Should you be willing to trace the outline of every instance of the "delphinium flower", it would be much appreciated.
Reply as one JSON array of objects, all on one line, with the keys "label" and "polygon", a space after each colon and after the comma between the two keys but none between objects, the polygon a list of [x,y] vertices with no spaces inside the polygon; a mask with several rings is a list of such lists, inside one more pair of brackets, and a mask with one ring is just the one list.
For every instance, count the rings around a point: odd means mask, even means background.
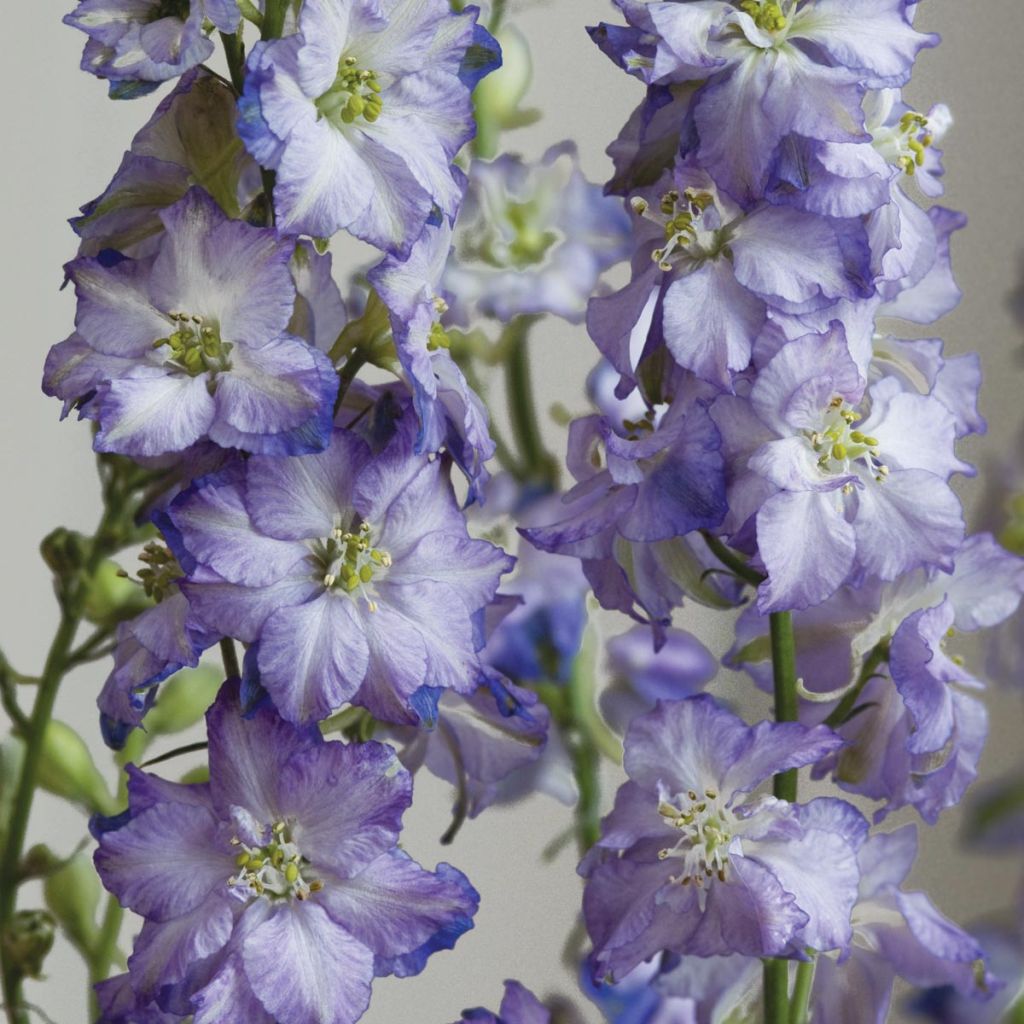
[{"label": "delphinium flower", "polygon": [[238,128],[247,147],[260,164],[277,172],[273,198],[277,222],[283,230],[327,237],[343,229],[383,249],[406,255],[435,208],[452,220],[461,200],[465,177],[452,163],[456,154],[475,132],[469,92],[477,80],[498,64],[497,44],[476,24],[476,8],[455,15],[445,0],[401,0],[384,9],[373,0],[341,4],[331,0],[307,0],[300,11],[297,34],[258,45],[251,50]]},{"label": "delphinium flower", "polygon": [[464,1009],[460,1020],[454,1024],[551,1024],[552,1018],[551,1012],[527,989],[519,982],[510,980],[505,982],[505,992],[497,1015],[483,1008]]},{"label": "delphinium flower", "polygon": [[756,517],[757,550],[769,576],[758,592],[761,612],[804,608],[823,601],[857,570],[888,580],[925,564],[950,569],[964,529],[960,503],[947,483],[952,473],[969,468],[954,456],[955,422],[945,406],[934,398],[905,392],[897,381],[882,379],[868,390],[850,354],[841,324],[834,324],[826,336],[810,335],[784,344],[758,374],[747,399],[723,395],[712,409],[732,471],[729,514],[723,532],[737,536],[751,517]]},{"label": "delphinium flower", "polygon": [[417,425],[407,412],[387,446],[376,456],[356,433],[336,429],[325,453],[295,457],[255,457],[202,481],[170,507],[168,540],[188,574],[180,584],[198,620],[211,629],[260,646],[254,659],[262,682],[287,720],[303,723],[324,717],[347,701],[357,702],[385,721],[412,723],[432,719],[442,688],[469,694],[477,688],[479,664],[474,616],[493,599],[501,575],[513,562],[491,544],[470,538],[442,462],[413,454]]},{"label": "delphinium flower", "polygon": [[581,173],[575,144],[564,142],[550,148],[539,161],[530,163],[515,155],[503,155],[492,161],[475,160],[469,167],[469,188],[455,228],[454,250],[445,270],[444,286],[452,298],[452,316],[458,323],[467,323],[474,314],[493,317],[504,323],[516,316],[551,313],[573,322],[579,322],[603,272],[629,254],[629,221],[619,202],[606,196]]},{"label": "delphinium flower", "polygon": [[240,18],[236,0],[79,0],[78,6],[64,18],[65,23],[82,30],[88,37],[81,64],[83,70],[109,81],[111,96],[132,97],[151,91],[161,82],[180,75],[209,58],[214,53],[214,45],[207,35],[205,24],[207,20],[221,31],[230,33],[236,31]]},{"label": "delphinium flower", "polygon": [[901,886],[912,866],[917,852],[917,832],[911,825],[892,833],[871,835],[860,849],[860,895],[852,913],[853,937],[848,957],[818,957],[811,999],[813,1019],[824,1024],[884,1024],[888,1020],[894,982],[898,978],[920,987],[945,985],[971,1000],[979,1011],[984,1013],[983,1002],[1001,985],[986,969],[986,956],[978,941],[942,915],[923,892],[904,892]]},{"label": "delphinium flower", "polygon": [[245,1021],[249,1024],[353,1024],[367,1009],[374,976],[418,974],[433,951],[450,948],[471,925],[479,897],[462,874],[444,863],[430,873],[397,847],[402,815],[411,802],[411,780],[388,745],[324,742],[316,728],[300,729],[281,720],[269,705],[241,716],[236,684],[228,683],[208,715],[210,783],[181,785],[130,768],[129,811],[118,819],[100,824],[96,866],[104,883],[124,905],[145,918],[130,961],[128,979],[138,1005],[192,1017],[197,1024]]},{"label": "delphinium flower", "polygon": [[158,214],[182,198],[194,183],[200,186],[217,201],[227,215],[236,218],[248,211],[262,189],[259,167],[243,148],[235,130],[236,111],[235,94],[225,82],[204,68],[195,68],[183,76],[169,95],[162,100],[145,126],[137,133],[112,180],[102,194],[82,207],[81,214],[69,221],[81,240],[79,256],[94,256],[104,249],[113,249],[128,257],[153,255],[165,226]]},{"label": "delphinium flower", "polygon": [[724,390],[731,390],[731,375],[748,367],[754,342],[773,307],[798,312],[812,310],[862,295],[867,269],[863,245],[850,243],[864,232],[858,222],[833,220],[786,207],[760,206],[747,214],[720,190],[705,170],[678,163],[671,175],[631,196],[635,233],[632,282],[616,294],[591,300],[588,315],[588,331],[606,358],[626,377],[633,379],[641,357],[665,345],[677,363]]},{"label": "delphinium flower", "polygon": [[601,693],[600,701],[602,712],[609,723],[620,732],[625,732],[630,721],[638,715],[651,710],[658,700],[679,699],[697,694],[718,672],[718,662],[702,643],[690,633],[676,628],[666,630],[663,647],[655,651],[649,629],[637,626],[627,632],[611,638],[606,645],[611,678],[609,684]]},{"label": "delphinium flower", "polygon": [[449,451],[470,482],[469,501],[481,500],[490,475],[484,466],[496,449],[489,433],[487,411],[479,397],[473,392],[448,350],[450,342],[441,321],[448,308],[448,294],[440,283],[451,245],[451,226],[445,219],[438,224],[428,223],[404,260],[389,253],[367,276],[388,310],[396,352],[412,392],[420,427],[416,445],[416,453]]},{"label": "delphinium flower", "polygon": [[782,4],[768,0],[713,0],[707,3],[670,2],[642,5],[619,0],[617,4],[629,23],[628,28],[603,24],[590,31],[594,39],[611,58],[649,85],[662,87],[691,82],[704,83],[693,96],[686,116],[692,131],[682,136],[682,146],[738,201],[747,205],[763,196],[773,164],[784,143],[795,137],[828,142],[856,142],[866,139],[861,102],[866,90],[905,84],[919,50],[936,44],[939,38],[914,31],[911,22],[912,8],[901,0],[813,1],[801,4]]},{"label": "delphinium flower", "polygon": [[338,380],[327,356],[286,332],[297,294],[288,266],[296,243],[268,230],[228,219],[208,195],[194,188],[182,200],[159,214],[166,230],[154,255],[138,259],[80,257],[66,267],[78,295],[76,333],[50,350],[44,377],[44,391],[80,406],[81,415],[98,422],[95,450],[142,457],[182,451],[202,439],[250,451],[293,453],[320,450],[327,443]]},{"label": "delphinium flower", "polygon": [[[626,737],[624,763],[629,779],[619,790],[612,812],[603,820],[601,838],[580,867],[585,877],[584,916],[595,949],[591,959],[595,978],[622,978],[641,962],[662,951],[708,957],[733,954],[800,957],[805,949],[846,949],[850,940],[850,916],[859,879],[855,856],[868,828],[857,810],[842,801],[824,798],[802,806],[750,794],[772,774],[819,760],[843,742],[827,728],[764,722],[752,728],[705,695],[674,702],[659,702],[655,710],[634,720]],[[817,867],[812,879],[804,869],[809,857]]]}]

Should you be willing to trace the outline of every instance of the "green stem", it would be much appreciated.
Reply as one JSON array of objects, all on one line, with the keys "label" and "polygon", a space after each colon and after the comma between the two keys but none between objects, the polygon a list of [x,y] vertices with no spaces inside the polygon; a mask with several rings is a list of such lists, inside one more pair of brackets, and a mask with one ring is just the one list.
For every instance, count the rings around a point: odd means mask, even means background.
[{"label": "green stem", "polygon": [[583,723],[589,720],[593,713],[593,691],[585,678],[586,668],[580,663],[583,659],[577,657],[568,685],[568,700],[569,722],[575,725],[577,734],[570,746],[574,775],[579,791],[579,797],[576,813],[577,820],[576,831],[581,855],[586,853],[600,838],[600,752]]},{"label": "green stem", "polygon": [[339,387],[335,404],[335,414],[339,413],[348,390],[362,368],[368,361],[367,355],[357,347],[349,356],[339,372]]},{"label": "green stem", "polygon": [[835,728],[844,723],[854,707],[864,688],[874,675],[879,666],[888,659],[889,651],[889,644],[887,640],[882,640],[872,649],[864,663],[860,674],[855,684],[844,696],[840,702],[823,723],[830,728]]},{"label": "green stem", "polygon": [[45,730],[50,720],[67,659],[79,622],[79,613],[62,609],[61,621],[50,648],[32,712],[19,781],[15,796],[0,865],[0,879],[5,880],[0,895],[0,957],[3,963],[2,978],[3,998],[10,1024],[27,1024],[28,1016],[22,1001],[21,988],[21,972],[6,954],[6,947],[2,940],[9,926],[15,908],[16,886],[12,881],[17,877],[37,780]]},{"label": "green stem", "polygon": [[114,633],[114,627],[105,626],[99,628],[74,650],[69,653],[67,660],[67,667],[69,668],[90,660],[96,660],[97,648]]},{"label": "green stem", "polygon": [[245,76],[245,49],[240,25],[238,33],[219,33],[224,49],[231,81],[236,93],[241,96],[244,88]]},{"label": "green stem", "polygon": [[220,649],[226,678],[241,678],[241,672],[234,642],[231,638],[225,638],[220,641]]},{"label": "green stem", "polygon": [[816,963],[812,960],[798,963],[789,1014],[789,1024],[807,1024],[809,1017],[810,998],[813,985]]},{"label": "green stem", "polygon": [[500,345],[504,349],[507,399],[513,432],[520,454],[524,478],[550,484],[554,482],[555,462],[544,446],[540,433],[533,392],[529,360],[528,333],[538,318],[530,316],[520,316],[511,321],[504,330]]},{"label": "green stem", "polygon": [[261,35],[262,40],[271,40],[282,36],[289,0],[266,0]]},{"label": "green stem", "polygon": [[748,565],[743,559],[721,542],[718,538],[706,531],[701,531],[702,536],[709,549],[719,561],[738,577],[756,587],[765,581],[766,577],[762,574]]},{"label": "green stem", "polygon": [[97,1019],[99,1008],[96,1000],[95,985],[107,978],[111,964],[117,955],[117,944],[120,933],[124,912],[116,897],[110,895],[107,900],[104,915],[92,954],[89,958],[90,1012],[90,1019]]},{"label": "green stem", "polygon": [[1005,1020],[1005,1024],[1024,1024],[1024,996],[1007,1011]]},{"label": "green stem", "polygon": [[[796,685],[795,645],[791,612],[777,612],[770,615],[770,627],[774,688],[775,718],[777,722],[795,722],[798,717],[798,699]],[[794,803],[797,798],[797,769],[791,769],[775,775],[773,787],[775,797]]]},{"label": "green stem", "polygon": [[789,1016],[788,982],[789,968],[789,961],[774,959],[766,959],[763,963],[764,1007],[764,1024],[788,1024]]}]

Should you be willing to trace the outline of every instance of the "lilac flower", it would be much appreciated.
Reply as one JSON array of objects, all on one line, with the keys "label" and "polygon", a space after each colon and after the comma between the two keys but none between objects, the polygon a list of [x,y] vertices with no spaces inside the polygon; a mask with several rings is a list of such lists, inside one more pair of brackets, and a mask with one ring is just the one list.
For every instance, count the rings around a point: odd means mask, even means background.
[{"label": "lilac flower", "polygon": [[441,463],[413,455],[415,425],[407,414],[387,447],[375,458],[364,441],[351,432],[336,429],[327,452],[298,458],[258,457],[204,480],[174,502],[168,513],[176,534],[168,538],[182,562],[194,566],[181,585],[198,620],[209,628],[259,646],[255,661],[262,682],[285,718],[298,724],[323,718],[348,700],[365,707],[382,720],[403,723],[431,720],[442,688],[469,694],[476,688],[479,664],[473,618],[494,596],[500,577],[513,563],[497,547],[470,538]]},{"label": "lilac flower", "polygon": [[708,650],[691,633],[675,628],[666,630],[664,646],[655,651],[649,630],[638,626],[608,641],[607,650],[611,676],[610,685],[600,694],[601,709],[609,723],[620,732],[625,732],[630,721],[638,715],[651,710],[659,699],[670,700],[693,696],[711,680],[718,670],[718,663]]},{"label": "lilac flower", "polygon": [[228,683],[207,716],[211,783],[182,786],[130,768],[129,811],[100,834],[95,862],[103,882],[123,904],[145,919],[129,964],[129,981],[138,1005],[194,1017],[196,1024],[245,1020],[249,1024],[353,1024],[367,1009],[374,976],[418,974],[433,951],[450,948],[471,925],[479,897],[462,874],[446,864],[428,873],[397,846],[402,814],[411,802],[411,779],[386,745],[325,743],[316,728],[299,729],[284,722],[267,706],[241,717],[236,687]]},{"label": "lilac flower", "polygon": [[447,351],[450,342],[440,320],[448,308],[447,295],[440,283],[451,245],[451,226],[445,219],[439,224],[428,223],[405,260],[389,254],[367,276],[388,309],[399,362],[413,392],[414,402],[421,425],[415,452],[437,452],[447,448],[470,482],[469,502],[482,499],[489,475],[484,465],[494,454],[495,446],[489,434],[487,410]]},{"label": "lilac flower", "polygon": [[209,58],[214,53],[214,45],[204,32],[204,20],[209,19],[219,31],[236,32],[240,17],[235,0],[79,0],[78,6],[62,20],[89,35],[80,64],[83,70],[110,81],[110,94],[116,98],[141,95],[152,90],[161,82],[180,75]]},{"label": "lilac flower", "polygon": [[641,3],[616,0],[630,27],[600,25],[590,33],[611,59],[652,86],[703,81],[692,102],[693,141],[682,140],[718,183],[741,203],[748,204],[763,196],[772,164],[783,142],[794,136],[828,142],[854,142],[865,139],[861,101],[866,89],[903,85],[920,48],[938,43],[938,39],[913,30],[906,0],[818,0],[786,7],[768,0]]},{"label": "lilac flower", "polygon": [[455,218],[465,181],[451,161],[475,131],[469,92],[477,79],[498,65],[497,45],[476,23],[477,9],[454,15],[445,0],[395,0],[384,7],[373,0],[308,0],[301,10],[297,35],[254,46],[249,58],[245,92],[240,104],[239,131],[249,151],[261,164],[278,172],[273,201],[280,228],[287,231],[327,237],[342,228],[377,246],[406,256],[435,207],[448,219]]},{"label": "lilac flower", "polygon": [[636,251],[631,284],[611,296],[592,299],[588,313],[588,330],[603,354],[625,378],[634,378],[640,359],[664,342],[677,364],[724,390],[732,390],[731,376],[747,368],[755,339],[764,326],[770,309],[776,307],[796,312],[816,309],[862,293],[867,264],[847,266],[851,253],[862,264],[861,225],[852,221],[834,221],[789,208],[764,205],[746,214],[722,193],[704,171],[679,164],[671,178],[632,196]]},{"label": "lilac flower", "polygon": [[769,576],[757,595],[761,612],[804,608],[823,601],[858,570],[888,580],[925,564],[949,569],[964,532],[960,504],[947,482],[952,473],[967,468],[953,454],[956,426],[948,410],[934,398],[904,392],[898,381],[883,379],[868,389],[868,408],[863,404],[864,383],[849,351],[841,325],[835,324],[826,336],[809,335],[783,345],[756,378],[748,399],[723,395],[712,409],[733,469],[729,516],[723,528],[727,534],[738,534],[751,517],[756,517],[757,548]]},{"label": "lilac flower", "polygon": [[167,97],[163,99],[146,125],[137,133],[116,174],[102,194],[82,207],[81,215],[70,220],[81,241],[79,256],[94,256],[107,248],[135,258],[154,255],[165,227],[158,214],[182,198],[193,184],[199,185],[216,200],[228,217],[241,218],[262,190],[259,167],[245,151],[234,129],[236,112],[235,93],[225,82],[204,68],[196,68],[186,73]]},{"label": "lilac flower", "polygon": [[505,984],[505,993],[497,1016],[483,1008],[465,1009],[458,1024],[551,1024],[551,1013],[536,998],[532,993],[516,981],[508,980]]},{"label": "lilac flower", "polygon": [[888,1021],[893,983],[897,977],[920,987],[946,985],[972,1000],[981,1013],[980,1000],[987,999],[998,986],[986,970],[984,953],[977,941],[943,916],[924,893],[904,892],[900,887],[912,867],[918,846],[915,827],[907,826],[895,832],[870,836],[858,854],[861,869],[860,896],[853,912],[853,940],[849,957],[835,962],[829,957],[819,957],[811,999],[814,1019],[822,1024],[883,1024]]},{"label": "lilac flower", "polygon": [[506,322],[516,316],[552,313],[573,322],[579,322],[603,272],[629,254],[629,220],[618,201],[603,196],[599,187],[587,181],[581,171],[575,144],[566,141],[550,148],[537,163],[526,163],[518,156],[504,155],[490,162],[477,160],[470,165],[468,193],[455,228],[455,249],[445,271],[444,287],[454,297],[452,316],[462,324],[481,314]]},{"label": "lilac flower", "polygon": [[436,728],[429,730],[407,726],[391,729],[391,733],[403,746],[399,756],[406,768],[414,773],[421,767],[454,786],[459,794],[457,803],[463,805],[466,815],[472,820],[494,803],[504,802],[518,794],[512,777],[533,767],[545,752],[550,721],[549,713],[536,694],[501,678],[496,672],[484,670],[479,688],[467,696],[446,690],[438,702]]},{"label": "lilac flower", "polygon": [[[850,939],[849,918],[857,888],[856,854],[867,825],[851,805],[825,798],[803,808],[767,797],[751,799],[746,796],[773,773],[814,762],[842,745],[830,729],[764,722],[752,729],[704,695],[675,702],[659,702],[655,710],[634,720],[625,740],[625,763],[629,781],[619,789],[613,810],[603,822],[602,838],[580,868],[587,878],[583,915],[594,946],[592,961],[595,977],[622,977],[642,961],[663,950],[701,956],[802,956],[805,949],[846,949]],[[817,867],[812,884],[804,866],[810,856]]]},{"label": "lilac flower", "polygon": [[338,379],[327,357],[286,332],[297,296],[288,266],[295,244],[265,230],[227,219],[208,195],[196,189],[160,215],[166,231],[154,256],[138,259],[79,258],[66,267],[79,295],[75,335],[50,349],[44,377],[45,392],[81,406],[81,414],[100,423],[94,442],[95,450],[141,457],[182,451],[206,437],[223,447],[292,454],[322,449],[329,433]]}]

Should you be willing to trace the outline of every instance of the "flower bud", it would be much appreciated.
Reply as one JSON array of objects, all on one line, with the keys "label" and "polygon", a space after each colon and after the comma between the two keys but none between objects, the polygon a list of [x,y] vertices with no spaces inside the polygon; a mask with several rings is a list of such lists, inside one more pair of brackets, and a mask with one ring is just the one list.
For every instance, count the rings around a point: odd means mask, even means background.
[{"label": "flower bud", "polygon": [[151,736],[166,735],[181,732],[200,720],[216,697],[218,689],[223,681],[223,672],[208,665],[202,665],[195,669],[181,670],[162,686],[155,704],[146,717],[145,726]]},{"label": "flower bud", "polygon": [[522,33],[511,24],[501,29],[497,35],[502,51],[502,66],[484,78],[476,87],[474,98],[478,121],[493,123],[503,129],[517,127],[530,121],[529,115],[517,110],[531,83],[533,74],[532,60],[528,44]]},{"label": "flower bud", "polygon": [[46,910],[24,910],[16,912],[2,938],[6,957],[14,964],[19,974],[28,977],[37,979],[41,977],[43,963],[53,944],[55,932],[55,922],[53,916]]},{"label": "flower bud", "polygon": [[90,580],[86,593],[83,614],[86,620],[96,625],[112,625],[124,620],[132,618],[152,605],[141,586],[124,576],[119,566],[111,560],[104,560]]},{"label": "flower bud", "polygon": [[100,902],[102,889],[90,856],[83,852],[73,857],[58,870],[47,877],[44,886],[44,894],[47,905],[69,940],[83,953],[87,953],[93,942],[96,930],[96,914]]},{"label": "flower bud", "polygon": [[39,769],[39,784],[53,794],[83,805],[92,812],[107,814],[113,813],[114,808],[107,784],[96,767],[86,745],[79,735],[67,725],[57,720],[51,720],[44,731],[42,753]]},{"label": "flower bud", "polygon": [[59,527],[53,531],[42,541],[40,549],[43,558],[49,568],[60,578],[65,579],[80,570],[85,562],[88,550],[88,540],[78,532]]}]

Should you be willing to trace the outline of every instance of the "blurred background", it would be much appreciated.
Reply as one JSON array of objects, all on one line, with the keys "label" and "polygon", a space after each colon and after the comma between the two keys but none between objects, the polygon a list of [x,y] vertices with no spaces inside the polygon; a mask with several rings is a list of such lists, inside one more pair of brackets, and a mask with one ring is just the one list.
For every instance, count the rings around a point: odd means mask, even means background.
[{"label": "blurred background", "polygon": [[[74,293],[61,290],[61,264],[75,254],[76,240],[65,220],[105,187],[132,137],[161,96],[120,103],[108,101],[104,84],[78,71],[83,36],[59,22],[72,0],[5,4],[4,115],[2,290],[5,342],[0,445],[0,644],[12,663],[28,674],[38,671],[58,618],[47,573],[38,556],[39,540],[58,524],[91,532],[100,511],[87,425],[58,421],[59,406],[38,390],[47,347],[71,333]],[[1024,303],[1024,136],[1019,127],[1024,78],[1019,50],[1024,30],[1024,7],[1019,0],[927,0],[918,10],[917,27],[943,34],[943,46],[922,52],[907,99],[920,110],[939,100],[951,106],[956,122],[945,142],[946,205],[967,212],[970,225],[953,239],[954,269],[965,296],[960,308],[929,332],[942,334],[950,354],[980,350],[985,373],[981,404],[990,432],[965,444],[961,453],[984,473],[1002,473],[1015,457],[1024,411],[1022,327],[1013,310]],[[468,874],[483,896],[475,928],[416,979],[378,981],[366,1024],[445,1024],[467,1006],[499,1004],[503,978],[517,977],[539,994],[574,991],[575,981],[561,961],[562,946],[575,925],[580,891],[573,848],[544,864],[540,852],[569,823],[566,808],[541,795],[511,808],[494,808],[466,825],[451,848],[437,843],[448,823],[452,795],[435,778],[421,776],[404,837],[405,848],[425,865],[449,859]],[[609,63],[589,41],[583,26],[618,17],[605,0],[563,0],[515,4],[510,18],[526,36],[533,51],[534,81],[525,104],[544,110],[539,123],[504,136],[503,148],[536,160],[550,144],[572,137],[579,146],[583,169],[592,180],[604,181],[611,166],[603,151],[641,97],[642,86]],[[1024,867],[1017,856],[985,857],[961,849],[961,816],[955,810],[922,834],[922,852],[911,883],[928,890],[943,912],[965,924],[1015,903]],[[575,412],[584,410],[583,383],[597,356],[583,329],[549,317],[534,332],[532,343],[539,408],[558,402]],[[75,953],[58,938],[43,981],[29,983],[27,997],[59,1024],[87,1021],[85,971]],[[982,764],[982,779],[1002,774],[1022,758],[1024,677],[1018,690],[992,687],[987,695],[993,729]],[[60,696],[56,715],[83,733],[105,771],[110,762],[96,728],[95,694],[109,666],[102,661],[70,676]],[[30,839],[68,853],[86,835],[85,818],[54,798],[40,794],[30,823]],[[731,643],[731,617],[689,606],[675,620],[720,655]],[[967,480],[959,488],[974,523],[986,522],[993,513],[983,480]],[[339,278],[369,257],[367,249],[336,244],[335,267]],[[720,691],[734,697],[751,692],[745,680],[724,672]],[[563,454],[564,432],[545,416],[549,445]],[[20,903],[25,907],[42,905],[38,890],[28,887]],[[625,630],[628,623],[602,618],[605,635]],[[606,777],[605,806],[618,782],[612,771]],[[757,696],[747,704],[752,715],[766,710]],[[598,1021],[596,1009],[585,1008],[586,1020]],[[894,1010],[895,1021],[912,1019]]]}]

